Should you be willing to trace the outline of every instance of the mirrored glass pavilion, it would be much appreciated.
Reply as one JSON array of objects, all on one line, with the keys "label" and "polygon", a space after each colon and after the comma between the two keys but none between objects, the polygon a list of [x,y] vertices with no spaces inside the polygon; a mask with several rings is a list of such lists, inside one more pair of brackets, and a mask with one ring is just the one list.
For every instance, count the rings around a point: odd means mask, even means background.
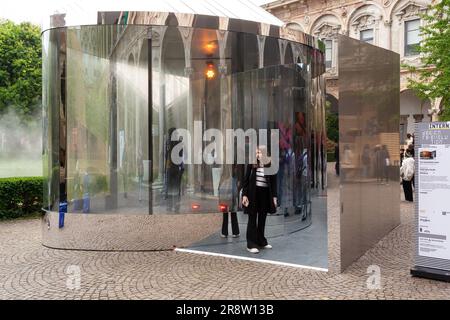
[{"label": "mirrored glass pavilion", "polygon": [[[44,196],[46,216],[43,222],[43,243],[49,247],[106,250],[154,250],[188,246],[216,232],[221,224],[219,193],[221,183],[233,179],[238,187],[231,196],[237,196],[244,171],[244,165],[174,163],[169,156],[174,147],[169,136],[176,129],[186,129],[194,137],[197,124],[201,134],[209,129],[217,129],[221,132],[231,129],[278,129],[283,136],[279,151],[278,191],[281,211],[302,212],[292,224],[302,229],[311,223],[311,197],[325,190],[326,176],[323,75],[324,70],[323,47],[319,41],[298,31],[283,28],[278,20],[258,7],[245,9],[240,1],[232,1],[238,8],[212,1],[177,1],[157,2],[165,8],[152,8],[137,1],[131,2],[128,12],[114,4],[105,11],[90,7],[52,14],[48,28],[42,33],[43,45],[44,165],[46,179]],[[198,149],[204,150],[210,142],[200,139],[183,148],[184,157]],[[236,141],[237,152],[250,152],[245,143]]]}]

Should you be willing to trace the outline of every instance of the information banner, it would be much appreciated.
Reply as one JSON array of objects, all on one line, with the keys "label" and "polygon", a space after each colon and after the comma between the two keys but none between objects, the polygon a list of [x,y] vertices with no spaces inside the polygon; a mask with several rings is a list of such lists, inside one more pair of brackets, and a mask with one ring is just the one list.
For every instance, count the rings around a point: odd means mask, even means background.
[{"label": "information banner", "polygon": [[424,267],[447,270],[450,270],[450,122],[434,122],[432,123],[421,123],[417,125],[417,130],[415,135],[416,141],[415,155],[416,163],[416,192],[417,246],[416,265]]}]

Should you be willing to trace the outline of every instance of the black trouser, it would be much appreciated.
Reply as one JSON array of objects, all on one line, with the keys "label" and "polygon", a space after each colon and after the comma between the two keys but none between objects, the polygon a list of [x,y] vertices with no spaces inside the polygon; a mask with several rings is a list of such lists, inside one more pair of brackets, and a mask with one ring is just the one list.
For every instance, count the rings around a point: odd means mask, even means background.
[{"label": "black trouser", "polygon": [[250,212],[248,215],[247,234],[246,232],[247,242],[247,247],[251,249],[252,248],[264,247],[268,244],[267,240],[264,235],[265,228],[265,224],[270,201],[271,201],[269,193],[268,188],[264,188],[256,187],[256,193],[257,197],[256,202],[256,212]]},{"label": "black trouser", "polygon": [[413,201],[413,195],[412,186],[412,182],[410,181],[403,180],[403,184],[402,182],[405,198],[406,201]]},{"label": "black trouser", "polygon": [[248,214],[247,237],[247,248],[254,248],[263,247],[268,244],[267,240],[264,236],[265,223],[267,215],[267,213],[263,213],[257,212],[259,213],[252,213]]},{"label": "black trouser", "polygon": [[[232,234],[235,235],[239,235],[240,231],[239,232],[239,227],[237,217],[237,213],[235,212],[230,212],[231,218]],[[226,236],[228,236],[228,212],[224,212],[223,215],[222,234]]]}]

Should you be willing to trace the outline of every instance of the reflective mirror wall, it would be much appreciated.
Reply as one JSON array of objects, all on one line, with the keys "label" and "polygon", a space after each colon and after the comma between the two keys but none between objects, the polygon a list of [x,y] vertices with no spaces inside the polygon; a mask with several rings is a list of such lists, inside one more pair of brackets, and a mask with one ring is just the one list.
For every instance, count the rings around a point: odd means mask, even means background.
[{"label": "reflective mirror wall", "polygon": [[[326,138],[324,112],[323,54],[320,50],[298,42],[252,33],[201,28],[183,27],[169,21],[165,26],[121,25],[101,25],[57,28],[43,31],[43,69],[45,194],[44,245],[63,248],[109,250],[152,250],[179,247],[230,246],[230,239],[220,240],[224,211],[237,211],[242,237],[233,243],[239,248],[245,248],[246,217],[240,205],[242,185],[247,165],[256,151],[249,135],[240,140],[236,136],[227,146],[227,130],[258,133],[257,144],[265,144],[272,161],[278,168],[276,174],[278,201],[277,211],[267,217],[267,237],[279,238],[306,231],[314,221],[315,210],[326,211],[320,203],[326,193]],[[75,236],[75,232],[89,236]],[[326,240],[326,232],[320,236]]]}]

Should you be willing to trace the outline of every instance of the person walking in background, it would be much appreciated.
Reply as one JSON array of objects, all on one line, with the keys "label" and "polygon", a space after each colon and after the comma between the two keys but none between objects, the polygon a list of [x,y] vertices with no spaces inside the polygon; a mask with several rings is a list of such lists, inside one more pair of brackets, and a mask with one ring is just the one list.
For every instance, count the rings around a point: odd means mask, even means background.
[{"label": "person walking in background", "polygon": [[248,216],[247,235],[247,250],[252,253],[259,253],[259,248],[270,249],[272,248],[265,237],[265,225],[267,213],[276,213],[277,201],[277,182],[276,175],[267,175],[264,169],[270,165],[270,160],[267,156],[267,151],[265,146],[259,146],[256,151],[257,164],[248,164],[243,184],[243,191],[242,204]]},{"label": "person walking in background", "polygon": [[[407,149],[408,153],[411,154],[414,159],[415,152],[414,149],[414,144],[410,144]],[[413,175],[411,181],[413,189],[414,187],[415,189],[415,175]]]},{"label": "person walking in background", "polygon": [[414,176],[415,169],[414,154],[409,150],[408,149],[405,153],[405,157],[403,161],[402,165],[400,169],[400,175],[402,179],[402,183],[405,197],[405,200],[408,201],[413,202],[412,180]]},{"label": "person walking in background", "polygon": [[413,134],[412,136],[409,132],[407,135],[407,139],[406,137],[405,142],[406,148],[410,147],[409,146],[414,144],[414,139]]}]

